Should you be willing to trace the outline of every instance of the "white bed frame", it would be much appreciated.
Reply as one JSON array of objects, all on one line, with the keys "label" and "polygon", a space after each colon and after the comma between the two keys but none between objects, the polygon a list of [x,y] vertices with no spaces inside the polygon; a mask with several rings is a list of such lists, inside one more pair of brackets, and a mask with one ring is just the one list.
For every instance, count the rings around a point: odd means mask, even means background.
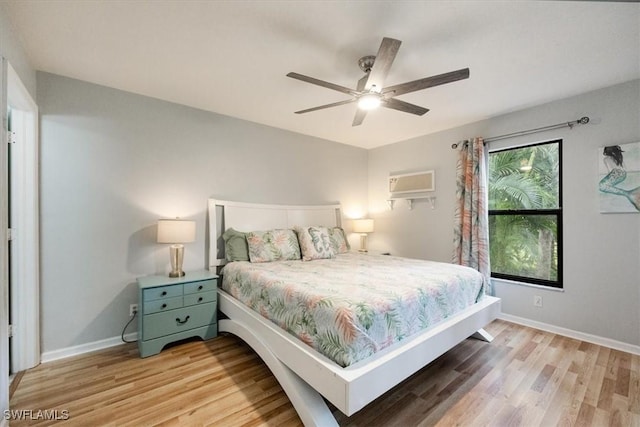
[{"label": "white bed frame", "polygon": [[[500,299],[488,296],[474,305],[415,336],[393,345],[360,362],[343,368],[244,305],[219,288],[219,310],[229,318],[219,320],[219,331],[232,333],[242,339],[255,350],[271,370],[290,399],[305,426],[338,426],[323,397],[328,400],[346,415],[350,416],[399,383],[471,335],[489,342],[493,339],[483,328],[500,314]],[[209,199],[209,268],[213,269],[225,264],[222,253],[223,244],[220,237],[223,231],[231,227],[241,231],[262,230],[314,225],[341,226],[340,205],[304,206],[264,205]]]}]

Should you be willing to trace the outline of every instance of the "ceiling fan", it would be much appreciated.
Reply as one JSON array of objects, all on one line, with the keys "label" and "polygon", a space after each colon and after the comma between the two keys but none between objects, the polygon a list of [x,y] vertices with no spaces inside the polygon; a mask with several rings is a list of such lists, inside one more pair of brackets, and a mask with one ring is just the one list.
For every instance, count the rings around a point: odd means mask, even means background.
[{"label": "ceiling fan", "polygon": [[395,97],[404,94],[468,78],[470,69],[466,68],[401,84],[385,87],[384,82],[399,49],[401,41],[384,37],[376,56],[363,56],[358,62],[359,67],[366,75],[358,80],[356,90],[293,72],[289,72],[286,76],[350,95],[350,99],[294,112],[300,114],[357,102],[358,106],[352,125],[357,126],[362,123],[368,111],[379,106],[421,116],[428,112],[428,109],[396,99]]}]

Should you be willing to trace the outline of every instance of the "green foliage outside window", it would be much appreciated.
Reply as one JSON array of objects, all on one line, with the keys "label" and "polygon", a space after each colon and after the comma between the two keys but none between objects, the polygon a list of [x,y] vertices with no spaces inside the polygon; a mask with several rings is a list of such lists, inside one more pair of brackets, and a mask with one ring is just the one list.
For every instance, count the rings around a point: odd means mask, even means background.
[{"label": "green foliage outside window", "polygon": [[551,142],[492,152],[489,155],[489,226],[490,256],[492,276],[550,286],[561,287],[561,152],[560,140]]}]

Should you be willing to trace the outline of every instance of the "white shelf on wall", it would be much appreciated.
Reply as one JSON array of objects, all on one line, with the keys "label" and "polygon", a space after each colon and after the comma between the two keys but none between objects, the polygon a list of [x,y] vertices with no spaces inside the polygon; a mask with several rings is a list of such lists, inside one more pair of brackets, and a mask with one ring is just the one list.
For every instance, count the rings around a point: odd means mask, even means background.
[{"label": "white shelf on wall", "polygon": [[407,204],[409,210],[412,210],[413,206],[413,201],[416,200],[423,199],[428,200],[431,204],[431,208],[435,210],[435,206],[436,196],[404,196],[402,197],[392,197],[386,200],[390,209],[393,210],[396,201],[401,200],[405,200]]}]

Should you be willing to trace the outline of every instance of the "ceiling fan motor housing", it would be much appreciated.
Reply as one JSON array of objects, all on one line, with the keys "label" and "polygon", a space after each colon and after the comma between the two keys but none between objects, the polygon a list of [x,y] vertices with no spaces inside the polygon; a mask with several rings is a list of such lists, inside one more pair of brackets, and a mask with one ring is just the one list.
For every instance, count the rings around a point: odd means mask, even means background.
[{"label": "ceiling fan motor housing", "polygon": [[358,60],[358,65],[363,72],[368,73],[370,72],[374,64],[376,57],[377,56],[371,55],[367,55],[369,56],[364,56]]}]

